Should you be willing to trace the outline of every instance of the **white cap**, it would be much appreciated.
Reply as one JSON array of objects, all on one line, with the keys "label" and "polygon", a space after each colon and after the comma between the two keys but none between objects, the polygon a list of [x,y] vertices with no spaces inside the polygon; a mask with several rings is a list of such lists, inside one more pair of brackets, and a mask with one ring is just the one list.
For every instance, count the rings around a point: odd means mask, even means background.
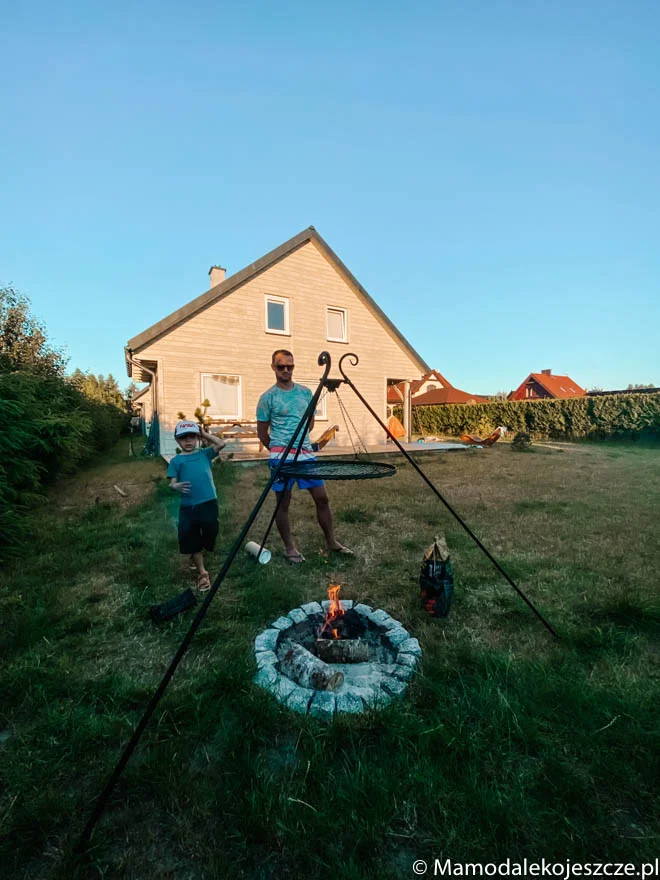
[{"label": "white cap", "polygon": [[187,420],[183,420],[178,422],[175,428],[174,433],[175,438],[191,434],[200,435],[200,426],[195,422]]}]

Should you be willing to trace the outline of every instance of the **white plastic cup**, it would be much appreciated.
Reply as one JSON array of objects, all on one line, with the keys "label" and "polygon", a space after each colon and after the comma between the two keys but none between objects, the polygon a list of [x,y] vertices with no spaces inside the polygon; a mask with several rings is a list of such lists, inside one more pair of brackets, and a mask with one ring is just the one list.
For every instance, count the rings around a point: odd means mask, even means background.
[{"label": "white plastic cup", "polygon": [[258,561],[262,564],[266,564],[270,562],[271,558],[271,552],[264,547],[259,555],[260,545],[256,542],[250,541],[246,544],[245,548],[248,553],[256,558],[258,555]]}]

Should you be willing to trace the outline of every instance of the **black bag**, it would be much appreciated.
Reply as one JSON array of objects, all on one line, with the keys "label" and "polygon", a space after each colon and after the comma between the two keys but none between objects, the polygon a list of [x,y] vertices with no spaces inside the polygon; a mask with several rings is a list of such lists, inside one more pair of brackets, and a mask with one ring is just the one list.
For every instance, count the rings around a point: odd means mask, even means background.
[{"label": "black bag", "polygon": [[443,618],[448,615],[454,591],[453,574],[449,553],[445,539],[436,537],[433,545],[428,548],[424,555],[419,580],[420,594],[427,612],[433,617]]},{"label": "black bag", "polygon": [[180,613],[197,604],[197,600],[191,589],[187,589],[176,597],[160,605],[154,605],[150,607],[149,615],[154,623],[161,623],[174,617]]}]

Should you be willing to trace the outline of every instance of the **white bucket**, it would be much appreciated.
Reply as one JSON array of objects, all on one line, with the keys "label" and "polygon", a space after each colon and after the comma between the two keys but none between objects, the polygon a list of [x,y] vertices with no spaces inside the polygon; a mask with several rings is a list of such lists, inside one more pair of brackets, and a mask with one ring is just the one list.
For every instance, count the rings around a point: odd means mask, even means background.
[{"label": "white bucket", "polygon": [[262,564],[267,564],[271,559],[271,552],[264,547],[259,555],[260,544],[253,541],[248,541],[245,548],[248,553],[256,558],[258,554],[258,561]]}]

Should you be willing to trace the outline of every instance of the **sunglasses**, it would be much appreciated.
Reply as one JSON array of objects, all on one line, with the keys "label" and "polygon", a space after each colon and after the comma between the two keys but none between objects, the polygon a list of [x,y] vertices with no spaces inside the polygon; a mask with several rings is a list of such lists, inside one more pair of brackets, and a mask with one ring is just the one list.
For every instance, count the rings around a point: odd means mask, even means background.
[{"label": "sunglasses", "polygon": [[282,371],[286,370],[293,371],[295,365],[274,365],[276,370],[278,371]]}]

